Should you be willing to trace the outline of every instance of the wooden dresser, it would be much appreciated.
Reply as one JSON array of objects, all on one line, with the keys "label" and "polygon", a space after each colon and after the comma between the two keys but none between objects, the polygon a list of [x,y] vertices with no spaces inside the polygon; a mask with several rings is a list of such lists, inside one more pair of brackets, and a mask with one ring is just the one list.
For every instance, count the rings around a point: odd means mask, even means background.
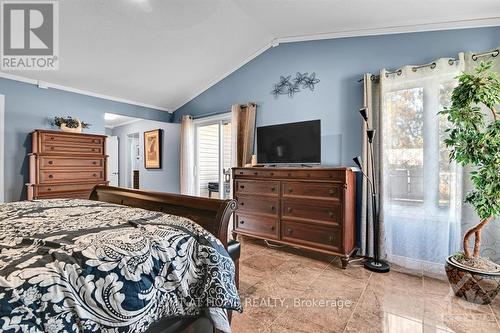
[{"label": "wooden dresser", "polygon": [[350,168],[259,168],[233,168],[234,196],[238,203],[238,208],[235,214],[234,225],[234,233],[255,237],[306,249],[339,256],[342,261],[342,267],[345,268],[355,248],[355,174]]},{"label": "wooden dresser", "polygon": [[27,186],[28,200],[48,198],[81,198],[88,199],[91,191],[96,184],[107,184],[105,141],[107,136],[97,135],[67,133],[58,131],[36,130],[31,133],[32,139],[32,152],[29,156],[30,182]]}]

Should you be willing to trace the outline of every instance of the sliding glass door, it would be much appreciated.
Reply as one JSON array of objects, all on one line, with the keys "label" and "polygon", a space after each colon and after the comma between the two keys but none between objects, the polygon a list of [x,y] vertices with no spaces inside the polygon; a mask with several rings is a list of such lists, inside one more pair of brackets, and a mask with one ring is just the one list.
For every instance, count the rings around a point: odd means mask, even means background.
[{"label": "sliding glass door", "polygon": [[195,122],[195,183],[196,195],[204,197],[217,198],[223,199],[231,197],[231,121],[230,114],[225,114],[221,116],[205,118]]}]

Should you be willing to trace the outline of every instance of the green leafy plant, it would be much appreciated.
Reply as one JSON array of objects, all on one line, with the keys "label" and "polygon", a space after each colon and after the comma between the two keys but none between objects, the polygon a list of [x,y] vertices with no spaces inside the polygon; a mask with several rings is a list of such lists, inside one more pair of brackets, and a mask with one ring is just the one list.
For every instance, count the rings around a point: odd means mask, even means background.
[{"label": "green leafy plant", "polygon": [[72,116],[63,117],[55,116],[50,122],[52,126],[60,127],[63,123],[64,124],[69,128],[77,128],[80,123],[82,128],[88,128],[92,125],[91,124],[80,121],[76,118],[70,117]]},{"label": "green leafy plant", "polygon": [[[473,206],[481,221],[465,233],[463,240],[463,248],[465,261],[480,258],[481,236],[482,229],[496,217],[500,215],[500,121],[498,112],[495,108],[500,102],[500,82],[495,72],[491,70],[492,62],[481,62],[473,73],[463,73],[458,78],[459,84],[453,91],[451,99],[452,105],[439,113],[445,115],[451,126],[447,131],[449,136],[445,141],[446,146],[451,148],[450,159],[464,166],[472,166],[471,179],[475,189],[466,195],[465,202]],[[472,255],[469,245],[469,240],[473,235],[475,240]]]}]

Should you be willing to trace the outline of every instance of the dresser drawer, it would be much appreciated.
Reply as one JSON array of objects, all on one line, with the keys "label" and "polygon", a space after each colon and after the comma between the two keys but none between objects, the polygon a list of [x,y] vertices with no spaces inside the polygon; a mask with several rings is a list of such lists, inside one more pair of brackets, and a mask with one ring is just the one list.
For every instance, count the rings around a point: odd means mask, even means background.
[{"label": "dresser drawer", "polygon": [[104,153],[103,146],[93,145],[86,145],[88,146],[80,145],[66,145],[62,144],[42,143],[41,148],[41,153],[58,153],[58,154],[62,153],[69,154],[86,154],[101,155]]},{"label": "dresser drawer", "polygon": [[282,193],[283,197],[287,197],[308,198],[336,200],[341,200],[343,195],[344,186],[337,184],[313,182],[283,182],[282,187]]},{"label": "dresser drawer", "polygon": [[62,192],[50,193],[52,192],[41,193],[35,196],[35,199],[49,199],[60,198],[81,199],[89,199],[91,191],[89,190],[87,191],[80,191],[66,192]]},{"label": "dresser drawer", "polygon": [[90,192],[96,185],[101,184],[105,185],[107,183],[88,183],[84,184],[80,184],[62,185],[42,185],[36,186],[36,193],[39,195],[46,195],[54,193],[65,192],[86,191]]},{"label": "dresser drawer", "polygon": [[268,215],[277,216],[279,211],[279,202],[278,198],[263,198],[259,196],[252,196],[238,195],[234,197],[238,203],[238,211],[252,213],[266,214]]},{"label": "dresser drawer", "polygon": [[270,181],[240,180],[236,180],[236,188],[235,192],[239,194],[252,194],[265,195],[278,196],[279,192],[279,182],[275,181]]},{"label": "dresser drawer", "polygon": [[74,157],[46,156],[42,156],[39,161],[40,169],[63,168],[100,168],[104,167],[104,158],[84,158]]},{"label": "dresser drawer", "polygon": [[341,229],[337,228],[305,223],[285,220],[282,220],[281,233],[281,238],[282,240],[301,245],[316,247],[320,247],[331,250],[340,250],[342,243]]},{"label": "dresser drawer", "polygon": [[235,230],[238,231],[250,233],[255,235],[274,239],[278,239],[278,221],[276,218],[257,216],[253,216],[240,213],[236,213]]},{"label": "dresser drawer", "polygon": [[320,203],[316,201],[310,201],[284,200],[282,206],[282,219],[297,219],[325,223],[338,226],[342,224],[342,205],[338,202]]},{"label": "dresser drawer", "polygon": [[87,182],[96,181],[105,181],[104,169],[92,171],[92,170],[79,171],[73,170],[60,170],[56,171],[46,170],[40,170],[39,175],[39,182],[42,184],[64,182],[68,182],[89,181]]},{"label": "dresser drawer", "polygon": [[241,177],[247,178],[251,177],[264,178],[298,179],[323,180],[339,181],[344,182],[346,177],[346,170],[339,170],[329,169],[323,170],[319,168],[289,169],[284,168],[278,169],[268,167],[270,168],[241,168],[235,169],[234,175],[236,178]]},{"label": "dresser drawer", "polygon": [[41,138],[42,144],[55,144],[72,145],[70,146],[77,145],[94,145],[103,146],[104,138],[100,137],[95,137],[87,135],[70,134],[64,133],[66,134],[50,133],[41,133]]}]

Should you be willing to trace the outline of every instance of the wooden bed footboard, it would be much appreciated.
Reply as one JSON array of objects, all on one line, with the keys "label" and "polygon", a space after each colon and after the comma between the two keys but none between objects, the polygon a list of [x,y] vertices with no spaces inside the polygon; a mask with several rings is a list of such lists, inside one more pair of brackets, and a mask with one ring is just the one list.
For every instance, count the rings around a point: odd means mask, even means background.
[{"label": "wooden bed footboard", "polygon": [[173,194],[154,192],[136,190],[100,185],[96,185],[90,195],[90,200],[119,204],[127,206],[162,212],[185,217],[190,219],[197,223],[217,237],[227,249],[228,243],[228,227],[230,218],[237,205],[234,200],[223,200]]}]

